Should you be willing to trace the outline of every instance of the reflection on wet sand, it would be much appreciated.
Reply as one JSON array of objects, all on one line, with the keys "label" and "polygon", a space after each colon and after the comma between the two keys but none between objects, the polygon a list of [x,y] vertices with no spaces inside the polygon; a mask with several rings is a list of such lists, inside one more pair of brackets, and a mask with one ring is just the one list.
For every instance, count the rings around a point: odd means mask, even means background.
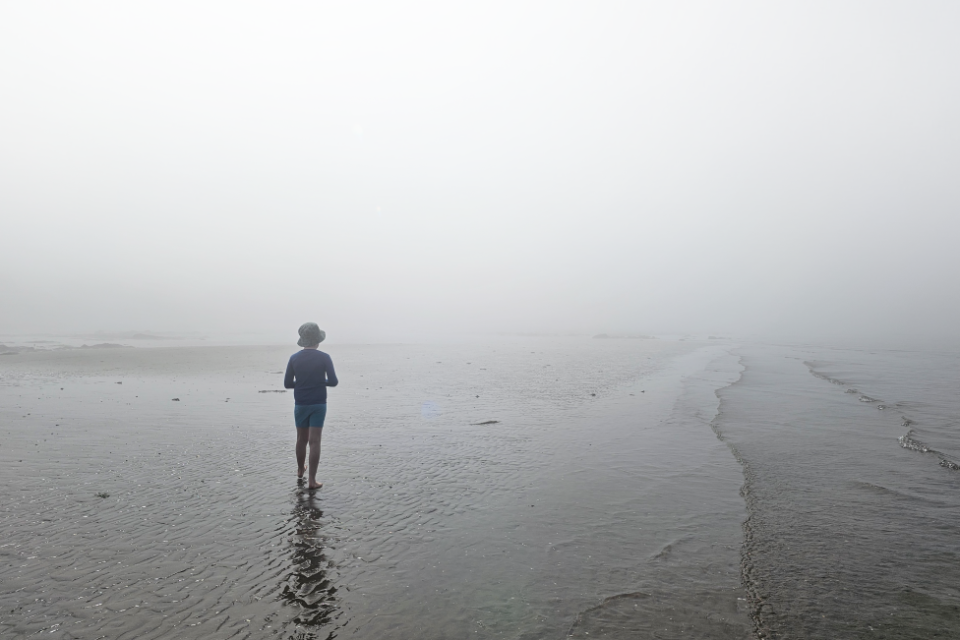
[{"label": "reflection on wet sand", "polygon": [[293,530],[288,539],[290,550],[290,570],[280,588],[280,598],[287,604],[300,610],[291,618],[296,627],[291,637],[298,639],[331,638],[335,636],[335,627],[322,630],[340,616],[336,601],[337,587],[331,582],[330,573],[335,565],[325,552],[327,541],[323,533],[324,521],[319,499],[316,493],[301,489],[304,481],[300,481],[301,488],[297,491],[291,519]]},{"label": "reflection on wet sand", "polygon": [[[256,392],[277,384],[276,362],[288,358],[287,348],[110,350],[90,356],[75,352],[8,357],[0,366],[0,481],[5,489],[0,526],[0,606],[0,637],[25,637],[43,630],[46,638],[288,638],[324,640],[347,632],[358,640],[383,637],[474,638],[642,635],[646,625],[691,610],[728,617],[726,602],[736,601],[743,502],[737,492],[743,478],[739,465],[709,428],[717,404],[715,389],[739,375],[734,360],[705,369],[723,350],[645,340],[632,347],[594,341],[341,349],[342,369],[367,386],[341,389],[322,464],[325,488],[317,495],[295,489],[290,397]],[[703,593],[730,594],[715,606]],[[434,402],[438,411],[422,413],[423,402]]]}]

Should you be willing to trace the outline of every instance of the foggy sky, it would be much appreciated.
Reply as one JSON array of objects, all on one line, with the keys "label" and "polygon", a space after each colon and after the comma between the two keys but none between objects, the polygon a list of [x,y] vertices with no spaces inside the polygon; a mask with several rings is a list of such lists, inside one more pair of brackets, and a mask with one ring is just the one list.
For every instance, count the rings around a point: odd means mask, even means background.
[{"label": "foggy sky", "polygon": [[954,2],[489,2],[368,2],[0,3],[0,333],[148,329],[278,333],[314,319],[332,336],[357,340],[462,332],[696,332],[819,337],[920,335],[956,339],[959,335],[960,218],[960,5]]}]

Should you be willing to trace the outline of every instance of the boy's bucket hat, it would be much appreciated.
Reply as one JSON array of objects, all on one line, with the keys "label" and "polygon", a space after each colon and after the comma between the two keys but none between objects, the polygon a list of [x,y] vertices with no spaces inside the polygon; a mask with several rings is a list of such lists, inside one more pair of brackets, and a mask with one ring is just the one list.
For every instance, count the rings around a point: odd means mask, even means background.
[{"label": "boy's bucket hat", "polygon": [[325,332],[319,328],[317,324],[313,322],[308,322],[301,325],[298,331],[300,337],[297,343],[299,346],[304,347],[317,345],[325,339]]}]

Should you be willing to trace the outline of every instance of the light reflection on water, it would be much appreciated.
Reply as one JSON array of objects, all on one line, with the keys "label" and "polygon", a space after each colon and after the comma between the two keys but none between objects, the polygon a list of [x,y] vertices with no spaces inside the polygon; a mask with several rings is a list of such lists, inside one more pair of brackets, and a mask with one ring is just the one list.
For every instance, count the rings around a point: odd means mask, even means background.
[{"label": "light reflection on water", "polygon": [[315,492],[297,491],[297,499],[291,520],[293,531],[289,538],[291,572],[280,586],[280,598],[298,611],[290,617],[293,624],[301,628],[292,633],[295,638],[311,638],[332,637],[333,631],[324,633],[322,629],[332,623],[339,615],[336,599],[337,587],[330,581],[334,562],[325,553],[326,539],[323,530],[323,514]]}]

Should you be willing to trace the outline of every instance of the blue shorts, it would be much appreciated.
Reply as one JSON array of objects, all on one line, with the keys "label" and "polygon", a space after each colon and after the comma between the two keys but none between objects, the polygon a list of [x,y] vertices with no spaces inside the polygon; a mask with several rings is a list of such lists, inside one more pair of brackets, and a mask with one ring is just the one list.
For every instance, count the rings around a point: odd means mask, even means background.
[{"label": "blue shorts", "polygon": [[314,405],[295,405],[294,415],[297,428],[323,428],[327,406],[326,404],[316,404]]}]

